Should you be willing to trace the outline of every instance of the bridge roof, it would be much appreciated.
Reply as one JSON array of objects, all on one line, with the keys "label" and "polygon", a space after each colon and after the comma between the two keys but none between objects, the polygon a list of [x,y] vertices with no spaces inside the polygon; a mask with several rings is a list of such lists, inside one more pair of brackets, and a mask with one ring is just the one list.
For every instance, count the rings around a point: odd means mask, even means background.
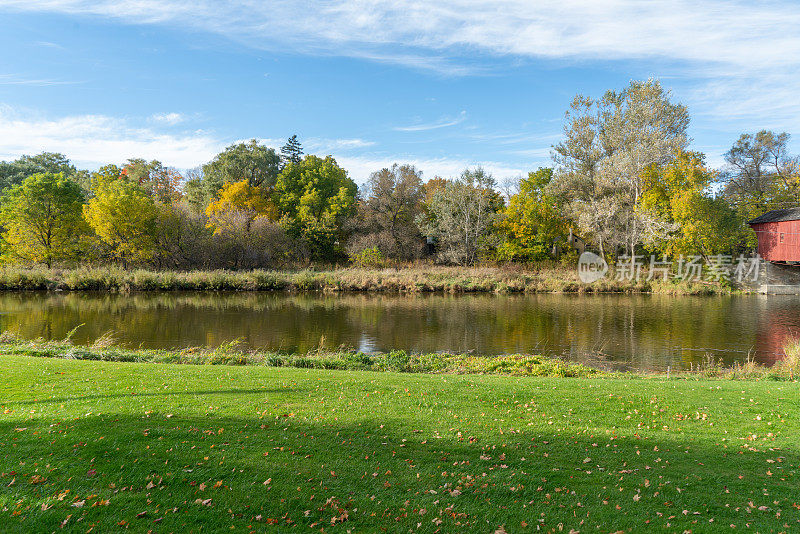
[{"label": "bridge roof", "polygon": [[747,222],[750,225],[773,222],[778,222],[800,220],[800,207],[795,208],[791,208],[774,210],[766,213]]}]

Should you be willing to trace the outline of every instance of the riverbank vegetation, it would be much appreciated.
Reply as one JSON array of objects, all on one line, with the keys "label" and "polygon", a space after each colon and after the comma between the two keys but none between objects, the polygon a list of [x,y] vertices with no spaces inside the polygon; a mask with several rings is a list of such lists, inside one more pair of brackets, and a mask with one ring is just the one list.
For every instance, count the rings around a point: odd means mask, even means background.
[{"label": "riverbank vegetation", "polygon": [[[216,347],[194,347],[179,349],[132,349],[116,345],[112,334],[103,335],[88,346],[72,344],[68,339],[60,341],[22,340],[9,331],[0,336],[0,354],[101,361],[172,364],[258,366],[434,374],[498,374],[503,375],[583,378],[653,378],[665,373],[649,371],[617,371],[604,360],[596,359],[581,363],[540,355],[512,355],[482,356],[466,354],[431,353],[423,354],[398,350],[387,353],[367,353],[345,349],[333,350],[321,347],[302,353],[292,353],[249,349],[235,340]],[[709,355],[704,362],[687,370],[676,369],[668,373],[670,378],[683,379],[714,378],[735,380],[750,379],[794,381],[800,377],[800,342],[791,339],[785,347],[785,357],[770,367],[762,366],[751,360],[727,365]]]},{"label": "riverbank vegetation", "polygon": [[0,267],[0,290],[139,291],[172,291],[179,290],[218,291],[310,291],[395,292],[418,293],[436,292],[453,293],[487,292],[492,293],[534,293],[553,292],[576,293],[654,293],[684,295],[707,295],[731,293],[731,284],[708,281],[687,281],[655,279],[625,280],[610,278],[590,284],[581,284],[576,270],[558,266],[529,270],[494,267],[457,267],[417,264],[394,268],[349,267],[326,270],[305,269],[277,271],[263,270],[235,271],[231,270],[193,271],[126,269],[114,266],[86,267],[70,269],[24,268],[13,266]]},{"label": "riverbank vegetation", "polygon": [[236,366],[156,365],[28,357],[4,353],[2,357],[5,377],[0,387],[0,524],[9,532],[210,531],[251,531],[298,528],[342,532],[389,531],[435,532],[640,531],[644,527],[673,532],[715,532],[721,529],[786,532],[800,528],[796,488],[800,462],[800,427],[792,415],[800,411],[800,384],[770,381],[579,379],[540,377],[408,374]]},{"label": "riverbank vegetation", "polygon": [[[725,155],[725,168],[710,169],[703,154],[693,150],[687,133],[690,112],[655,80],[633,82],[621,91],[609,91],[598,99],[577,95],[565,116],[562,139],[552,147],[553,165],[501,183],[482,168],[467,168],[459,176],[423,178],[422,170],[401,163],[376,170],[360,188],[332,156],[306,155],[295,135],[278,151],[254,140],[232,145],[199,168],[182,172],[154,161],[133,158],[91,171],[77,169],[63,154],[43,153],[0,163],[0,257],[6,264],[66,268],[117,266],[154,271],[214,271],[215,275],[197,274],[197,279],[226,278],[225,287],[239,286],[234,275],[220,271],[296,270],[290,278],[318,277],[303,269],[326,270],[327,266],[348,264],[365,268],[404,267],[420,262],[465,266],[496,264],[520,265],[535,271],[543,265],[559,264],[574,267],[578,253],[588,247],[611,261],[621,255],[642,257],[643,262],[694,256],[723,263],[753,250],[756,238],[745,221],[766,211],[800,203],[799,160],[787,153],[789,134],[766,131],[742,135]],[[382,285],[370,273],[362,284],[344,270],[342,282],[310,282],[316,287]],[[391,287],[428,285],[412,272],[404,282],[391,282]],[[472,285],[467,280],[441,284],[437,290]],[[566,285],[544,278],[543,287]],[[166,273],[160,279],[193,278]],[[719,280],[719,273],[707,272],[705,277]],[[284,280],[277,285],[296,285]]]}]

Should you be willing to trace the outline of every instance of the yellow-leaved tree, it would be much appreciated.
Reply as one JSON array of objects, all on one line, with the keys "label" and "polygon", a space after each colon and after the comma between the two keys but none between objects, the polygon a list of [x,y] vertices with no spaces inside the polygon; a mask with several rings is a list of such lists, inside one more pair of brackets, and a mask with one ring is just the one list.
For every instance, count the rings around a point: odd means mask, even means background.
[{"label": "yellow-leaved tree", "polygon": [[114,257],[126,267],[131,263],[148,261],[154,256],[156,244],[156,226],[158,211],[156,204],[144,189],[137,184],[121,179],[100,183],[93,198],[84,206],[84,217],[101,241],[107,246]]},{"label": "yellow-leaved tree", "polygon": [[213,229],[215,234],[240,231],[248,232],[255,220],[262,217],[271,220],[275,220],[276,210],[261,188],[251,185],[247,179],[235,182],[228,182],[224,184],[219,192],[219,198],[208,205],[206,209],[206,214],[208,218],[208,227]]},{"label": "yellow-leaved tree", "polygon": [[676,154],[672,162],[664,166],[654,165],[647,168],[642,176],[643,191],[636,209],[650,231],[645,233],[645,245],[652,251],[674,257],[681,255],[700,255],[704,257],[725,253],[731,254],[737,244],[744,239],[741,221],[731,206],[722,197],[714,196],[711,186],[715,180],[714,172],[705,167],[702,154],[691,152],[681,152]]}]

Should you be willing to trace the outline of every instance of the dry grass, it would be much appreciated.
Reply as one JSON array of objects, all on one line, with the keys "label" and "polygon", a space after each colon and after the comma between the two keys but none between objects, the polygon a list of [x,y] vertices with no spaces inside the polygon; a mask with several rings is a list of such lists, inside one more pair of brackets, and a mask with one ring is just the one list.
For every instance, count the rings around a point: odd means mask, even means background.
[{"label": "dry grass", "polygon": [[519,266],[503,267],[489,266],[467,267],[450,267],[420,264],[399,267],[376,269],[351,267],[326,270],[269,271],[265,270],[241,271],[167,271],[125,270],[115,267],[80,268],[71,270],[9,267],[0,269],[0,290],[66,290],[139,291],[204,290],[261,291],[275,290],[379,292],[433,292],[464,293],[468,292],[523,293],[563,292],[574,293],[614,293],[710,294],[730,292],[730,288],[708,283],[682,283],[659,280],[622,281],[608,278],[589,285],[581,283],[574,269],[556,266],[528,269]]},{"label": "dry grass", "polygon": [[793,339],[787,343],[784,349],[786,355],[784,359],[779,362],[779,365],[787,372],[792,379],[796,379],[800,373],[800,339]]}]

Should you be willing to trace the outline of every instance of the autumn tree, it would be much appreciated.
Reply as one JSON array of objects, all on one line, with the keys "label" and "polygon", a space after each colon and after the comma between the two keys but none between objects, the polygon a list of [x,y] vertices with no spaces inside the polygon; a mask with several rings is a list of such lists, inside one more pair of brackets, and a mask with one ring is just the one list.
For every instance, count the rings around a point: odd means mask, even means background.
[{"label": "autumn tree", "polygon": [[652,251],[672,257],[683,255],[701,255],[705,257],[717,254],[731,253],[743,239],[741,219],[723,198],[713,195],[711,188],[716,179],[715,173],[704,165],[703,157],[700,153],[685,152],[678,154],[668,165],[650,165],[642,175],[643,192],[637,210],[645,228],[645,245]]},{"label": "autumn tree", "polygon": [[84,197],[81,187],[61,173],[41,173],[29,176],[23,180],[21,184],[11,187],[5,191],[0,199],[0,222],[3,226],[3,239],[6,245],[6,259],[45,264],[49,268],[56,262],[73,259],[79,251],[81,237],[85,231],[85,224],[81,216]]},{"label": "autumn tree", "polygon": [[551,257],[554,245],[566,238],[569,230],[569,222],[564,219],[561,212],[561,206],[556,197],[549,194],[547,188],[553,178],[553,170],[549,168],[542,168],[529,174],[527,178],[519,181],[518,192],[511,195],[507,205],[496,222],[496,230],[502,237],[502,241],[498,246],[496,254],[498,259],[506,261],[516,260],[539,261]]},{"label": "autumn tree", "polygon": [[376,246],[385,257],[407,260],[419,257],[423,250],[424,239],[416,223],[416,218],[422,211],[422,202],[424,198],[423,184],[421,179],[422,173],[412,166],[396,164],[372,173],[364,187],[363,198],[358,206],[357,216],[354,220],[354,233],[351,237],[348,248],[353,254]]},{"label": "autumn tree", "polygon": [[443,190],[450,181],[450,180],[437,176],[423,183],[423,189],[424,197],[423,204],[428,205],[433,198],[435,193]]},{"label": "autumn tree", "polygon": [[281,223],[290,235],[302,241],[309,249],[313,259],[325,261],[333,261],[341,251],[341,245],[344,238],[343,224],[346,218],[351,216],[355,209],[357,186],[331,156],[324,158],[308,155],[298,163],[288,163],[278,177],[273,194],[274,203],[278,207]]},{"label": "autumn tree", "polygon": [[417,222],[423,234],[433,239],[439,250],[438,256],[440,261],[464,265],[470,265],[477,261],[480,254],[488,250],[491,245],[490,233],[495,219],[503,204],[502,198],[495,190],[496,183],[492,175],[480,168],[466,169],[458,179],[446,181],[443,186],[434,188],[430,199],[425,206],[425,213],[417,217]]},{"label": "autumn tree", "polygon": [[183,178],[176,169],[164,166],[160,161],[155,160],[149,161],[139,158],[131,158],[121,169],[120,176],[141,186],[153,198],[163,203],[172,203],[180,198],[180,184]]},{"label": "autumn tree", "polygon": [[249,230],[253,221],[260,217],[264,217],[275,220],[276,212],[272,203],[263,190],[251,185],[246,179],[238,182],[224,184],[219,193],[219,198],[208,205],[206,212],[208,219],[208,227],[213,229],[215,233],[221,233],[230,228],[236,222],[243,221],[245,225],[245,231]]},{"label": "autumn tree", "polygon": [[553,148],[553,155],[556,166],[556,176],[551,190],[562,199],[569,214],[577,223],[583,234],[594,239],[603,253],[608,246],[613,250],[623,248],[632,254],[636,246],[641,244],[646,230],[635,209],[643,192],[642,175],[647,166],[668,164],[676,153],[683,151],[688,143],[687,129],[689,122],[689,113],[685,106],[670,101],[670,92],[665,90],[657,80],[632,81],[623,91],[608,91],[601,99],[596,100],[580,95],[575,97],[567,114],[564,125],[564,139]]},{"label": "autumn tree", "polygon": [[156,242],[155,238],[158,210],[155,202],[143,187],[129,180],[119,179],[113,181],[101,183],[94,196],[83,208],[84,217],[99,238],[108,248],[112,255],[126,267],[131,263],[150,261],[155,252]]}]

